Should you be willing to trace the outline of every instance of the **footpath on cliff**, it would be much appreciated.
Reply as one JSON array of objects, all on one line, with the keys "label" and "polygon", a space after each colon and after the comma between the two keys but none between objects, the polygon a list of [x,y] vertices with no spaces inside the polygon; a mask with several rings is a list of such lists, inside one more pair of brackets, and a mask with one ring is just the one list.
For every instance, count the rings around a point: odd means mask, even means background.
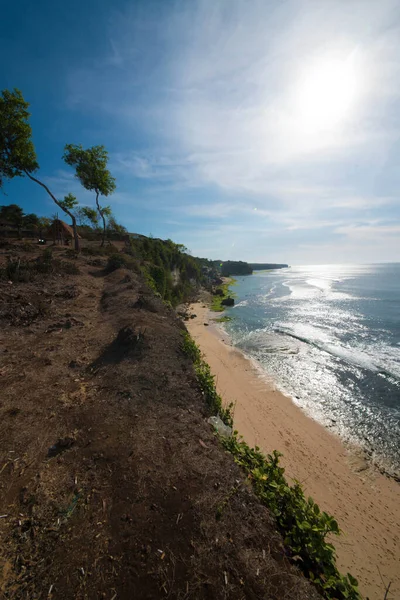
[{"label": "footpath on cliff", "polygon": [[[209,416],[190,361],[181,351],[183,323],[148,288],[139,272],[123,269],[107,272],[105,256],[82,256],[74,259],[72,251],[55,247],[48,272],[37,272],[21,281],[0,279],[0,598],[37,599],[91,599],[218,598],[318,599],[318,592],[287,559],[283,542],[267,509],[258,502],[247,479],[222,448],[206,420]],[[34,261],[43,251],[16,245],[0,249],[0,268],[5,269],[10,252],[19,270],[23,261]]]}]

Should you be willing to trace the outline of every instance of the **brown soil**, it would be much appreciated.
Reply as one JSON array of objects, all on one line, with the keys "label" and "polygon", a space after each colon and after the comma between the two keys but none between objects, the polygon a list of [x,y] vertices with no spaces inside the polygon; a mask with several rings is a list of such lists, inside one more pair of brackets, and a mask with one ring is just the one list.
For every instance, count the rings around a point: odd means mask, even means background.
[{"label": "brown soil", "polygon": [[[71,260],[63,249],[56,250],[62,258],[78,264],[81,275],[43,275],[28,283],[0,283],[0,598],[108,599],[201,598],[319,599],[316,590],[288,563],[281,539],[267,510],[258,503],[246,480],[229,455],[223,451],[205,419],[207,413],[189,360],[180,353],[182,322],[149,292],[139,275],[122,269],[106,275],[101,267],[93,266],[93,257]],[[222,506],[222,517],[215,518]]]}]

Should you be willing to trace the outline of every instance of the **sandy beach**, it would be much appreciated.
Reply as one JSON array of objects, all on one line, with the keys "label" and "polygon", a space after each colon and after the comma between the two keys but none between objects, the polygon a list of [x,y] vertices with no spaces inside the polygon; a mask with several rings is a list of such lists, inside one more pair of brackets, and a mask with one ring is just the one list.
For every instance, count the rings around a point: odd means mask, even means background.
[{"label": "sandy beach", "polygon": [[265,453],[277,449],[284,454],[282,460],[288,477],[297,479],[302,483],[307,495],[311,495],[321,508],[336,517],[344,534],[334,540],[338,555],[338,565],[342,572],[349,572],[358,579],[361,593],[372,600],[384,600],[386,586],[391,582],[388,599],[400,599],[400,484],[370,467],[360,455],[345,448],[338,437],[310,418],[287,397],[275,388],[274,384],[261,377],[252,362],[230,345],[228,338],[212,323],[219,313],[212,313],[201,302],[191,305],[191,311],[198,316],[187,323],[189,331],[200,347],[216,378],[217,388],[225,402],[235,402],[234,426],[250,446],[258,445]]}]

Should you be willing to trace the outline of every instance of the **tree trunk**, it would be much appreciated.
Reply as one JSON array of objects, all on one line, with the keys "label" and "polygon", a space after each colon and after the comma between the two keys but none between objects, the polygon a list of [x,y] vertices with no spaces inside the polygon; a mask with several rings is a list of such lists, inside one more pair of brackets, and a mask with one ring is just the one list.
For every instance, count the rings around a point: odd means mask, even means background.
[{"label": "tree trunk", "polygon": [[80,247],[79,236],[78,236],[76,220],[75,216],[71,213],[70,214],[70,215],[72,219],[72,226],[74,234],[74,240],[75,250],[78,252],[80,252]]},{"label": "tree trunk", "polygon": [[75,250],[80,251],[80,246],[79,239],[76,227],[76,220],[73,214],[68,210],[64,208],[52,193],[48,187],[42,182],[33,176],[26,170],[24,172],[31,180],[35,182],[46,190],[46,191],[58,207],[70,217],[72,221],[74,234],[74,238]]},{"label": "tree trunk", "polygon": [[102,219],[103,223],[103,229],[102,238],[101,247],[103,247],[105,243],[106,233],[106,223],[105,218],[103,212],[100,207],[98,200],[99,192],[96,192],[96,203],[97,209]]}]

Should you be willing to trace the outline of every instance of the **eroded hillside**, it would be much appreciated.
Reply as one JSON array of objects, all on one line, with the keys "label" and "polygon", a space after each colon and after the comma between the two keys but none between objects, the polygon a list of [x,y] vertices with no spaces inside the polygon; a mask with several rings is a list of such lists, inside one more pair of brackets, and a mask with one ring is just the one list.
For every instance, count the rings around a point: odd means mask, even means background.
[{"label": "eroded hillside", "polygon": [[[147,286],[139,273],[121,268],[107,274],[104,256],[71,258],[71,251],[55,248],[55,267],[36,272],[22,281],[0,280],[0,318],[1,334],[0,367],[0,598],[118,599],[191,598],[318,599],[316,590],[288,563],[282,541],[266,508],[259,504],[243,474],[223,450],[206,421],[208,414],[190,361],[181,350],[183,324]],[[42,251],[27,254],[13,248],[13,258],[34,260]],[[3,267],[10,249],[5,248],[1,258]]]}]

